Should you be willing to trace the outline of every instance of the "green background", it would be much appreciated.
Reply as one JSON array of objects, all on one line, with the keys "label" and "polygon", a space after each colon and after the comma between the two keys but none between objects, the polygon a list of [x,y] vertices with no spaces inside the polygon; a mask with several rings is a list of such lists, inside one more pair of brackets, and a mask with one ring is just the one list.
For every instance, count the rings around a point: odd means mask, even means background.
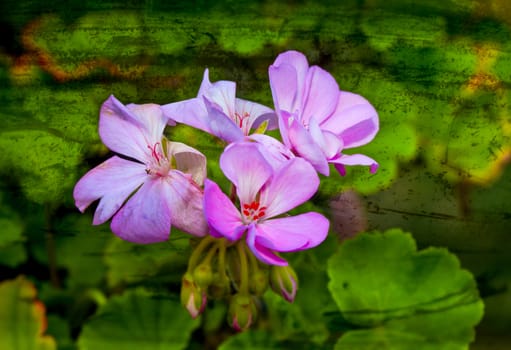
[{"label": "green background", "polygon": [[[461,328],[445,336],[439,327],[427,327],[419,320],[427,340],[394,336],[395,328],[416,335],[416,326],[392,321],[380,330],[372,321],[352,319],[334,286],[336,280],[350,277],[350,249],[371,261],[379,259],[379,249],[364,246],[364,236],[344,241],[360,231],[385,230],[397,227],[413,235],[400,238],[415,241],[418,248],[443,247],[437,253],[443,275],[461,273],[453,258],[474,275],[463,282],[485,302],[484,315],[470,349],[507,349],[511,347],[511,232],[511,167],[511,106],[511,3],[506,0],[461,0],[229,1],[4,1],[0,5],[0,284],[4,314],[0,313],[0,334],[11,334],[0,349],[114,349],[128,339],[140,349],[214,348],[221,344],[225,348],[311,348],[362,349],[383,348],[382,338],[388,349],[406,349],[407,341],[421,349],[465,349],[472,336]],[[267,295],[264,312],[255,330],[235,337],[224,322],[225,304],[215,301],[199,321],[191,321],[177,302],[181,275],[185,271],[189,248],[187,237],[175,231],[168,242],[142,247],[117,240],[107,226],[91,226],[93,209],[81,215],[73,205],[72,188],[84,173],[111,155],[100,141],[97,131],[99,105],[112,93],[124,103],[168,103],[196,96],[204,69],[209,67],[211,80],[231,80],[237,82],[237,96],[273,107],[266,69],[280,52],[295,48],[334,76],[342,89],[363,95],[374,105],[380,116],[380,131],[373,142],[356,150],[377,160],[381,167],[374,176],[365,168],[349,168],[346,178],[335,174],[322,179],[319,193],[302,210],[319,210],[333,220],[329,240],[313,252],[290,255],[301,280],[296,303],[291,306]],[[192,145],[208,156],[208,177],[225,184],[217,164],[223,146],[214,138],[181,125],[169,131],[169,138]],[[403,287],[423,283],[427,291],[449,290],[444,279],[432,283],[405,278],[399,266],[416,266],[403,260],[383,271],[401,287],[384,308],[403,298]],[[470,314],[474,321],[465,326],[470,330],[478,321],[483,307],[478,300]],[[471,317],[448,313],[446,326]],[[366,283],[359,302],[371,304]],[[367,265],[367,273],[381,275],[378,264]],[[33,344],[17,342],[32,333]],[[388,248],[391,253],[400,245],[399,239]],[[105,334],[100,330],[122,323]],[[461,343],[444,343],[443,336]],[[430,265],[418,263],[419,269]]]}]

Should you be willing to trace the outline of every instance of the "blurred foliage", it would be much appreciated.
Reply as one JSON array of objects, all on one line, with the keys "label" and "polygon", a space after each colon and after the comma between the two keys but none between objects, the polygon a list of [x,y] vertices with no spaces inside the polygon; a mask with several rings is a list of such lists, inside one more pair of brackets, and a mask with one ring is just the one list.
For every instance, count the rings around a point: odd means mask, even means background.
[{"label": "blurred foliage", "polygon": [[46,330],[46,318],[44,305],[40,301],[36,300],[36,291],[33,285],[23,277],[21,276],[16,279],[0,283],[0,321],[0,348],[5,349],[36,350],[52,350],[56,349],[56,343],[53,338],[44,334]]},{"label": "blurred foliage", "polygon": [[[41,302],[46,304],[48,329],[60,349],[80,349],[124,346],[183,348],[261,349],[282,348],[384,348],[402,348],[412,343],[417,348],[466,348],[481,312],[480,300],[467,306],[467,319],[453,322],[463,310],[455,307],[417,317],[418,307],[438,309],[436,304],[423,304],[437,295],[452,292],[464,282],[472,296],[478,294],[471,276],[459,267],[453,252],[474,275],[487,307],[473,349],[503,349],[509,346],[511,272],[509,228],[511,170],[507,164],[511,156],[510,78],[511,74],[511,3],[506,0],[413,0],[279,1],[107,1],[25,2],[8,0],[0,3],[0,184],[0,299],[5,306],[0,313],[0,348],[10,349],[9,341],[25,341],[27,348],[56,348],[52,338],[43,335],[46,321]],[[384,230],[395,227],[411,232],[419,247],[438,246],[450,249],[429,248],[417,252],[410,236],[393,231],[384,235],[367,235],[342,243],[336,254],[338,231],[316,250],[286,255],[298,273],[300,286],[294,305],[268,294],[260,302],[260,318],[252,331],[235,335],[228,331],[221,302],[208,307],[200,322],[191,320],[177,301],[180,281],[188,256],[188,238],[176,230],[168,242],[142,247],[116,239],[107,225],[91,226],[93,208],[81,216],[73,206],[72,189],[78,178],[110,155],[97,134],[98,112],[102,102],[112,93],[124,103],[168,103],[196,96],[204,69],[209,67],[211,80],[235,80],[239,97],[272,106],[267,70],[278,53],[290,49],[300,50],[314,63],[333,73],[341,89],[366,96],[379,113],[381,130],[372,143],[349,152],[366,154],[380,162],[379,172],[371,175],[365,167],[350,168],[347,175],[322,178],[319,194],[296,211],[313,210],[330,213],[329,199],[348,188],[362,194],[363,220],[370,229]],[[196,147],[208,157],[208,175],[226,191],[229,185],[217,165],[223,144],[211,136],[183,125],[168,130],[169,138]],[[371,314],[349,313],[355,302],[383,311],[411,304],[411,317],[401,317],[400,311]],[[343,292],[343,279],[362,290],[355,296]],[[450,306],[463,296],[455,293],[440,306]],[[354,270],[353,263],[363,259],[363,264]],[[410,285],[423,288],[411,292]],[[35,287],[41,300],[35,301]]]}]

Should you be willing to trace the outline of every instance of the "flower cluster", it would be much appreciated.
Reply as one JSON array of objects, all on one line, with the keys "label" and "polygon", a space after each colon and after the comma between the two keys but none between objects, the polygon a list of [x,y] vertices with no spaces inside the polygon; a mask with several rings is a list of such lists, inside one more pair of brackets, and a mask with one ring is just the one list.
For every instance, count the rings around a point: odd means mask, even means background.
[{"label": "flower cluster", "polygon": [[[363,154],[343,154],[344,150],[365,144],[373,139],[378,130],[378,115],[370,103],[361,96],[340,90],[335,80],[329,73],[317,66],[309,66],[305,56],[293,50],[279,55],[269,69],[269,78],[275,109],[235,97],[236,84],[229,81],[210,82],[207,68],[197,97],[161,106],[154,104],[124,105],[111,95],[103,104],[100,111],[99,132],[102,141],[115,155],[84,175],[74,187],[75,205],[83,212],[92,202],[99,200],[92,224],[101,224],[110,219],[113,233],[125,240],[141,244],[155,243],[167,240],[173,226],[196,237],[187,272],[183,277],[181,295],[182,303],[194,318],[205,309],[207,298],[226,298],[230,300],[229,322],[236,330],[244,330],[253,323],[257,314],[257,298],[269,287],[290,303],[294,300],[298,286],[297,275],[280,253],[294,252],[315,247],[326,239],[330,222],[320,213],[308,212],[292,216],[287,212],[307,201],[316,193],[320,181],[318,173],[329,176],[329,162],[344,176],[346,165],[366,165],[375,173],[378,163]],[[169,141],[164,134],[165,127],[182,123],[209,133],[224,141],[226,146],[220,157],[220,169],[232,184],[230,193],[225,194],[217,183],[206,177],[206,156],[183,143]],[[263,133],[278,128],[283,142]]]}]

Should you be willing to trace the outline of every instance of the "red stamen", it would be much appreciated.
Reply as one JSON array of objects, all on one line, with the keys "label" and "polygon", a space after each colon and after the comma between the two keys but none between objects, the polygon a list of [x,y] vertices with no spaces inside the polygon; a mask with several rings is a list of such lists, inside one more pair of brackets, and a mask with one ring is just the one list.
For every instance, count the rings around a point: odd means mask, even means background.
[{"label": "red stamen", "polygon": [[156,159],[158,163],[160,162],[160,158],[156,150],[157,145],[161,144],[159,143],[161,142],[157,142],[151,147],[150,145],[146,146],[151,150],[151,155]]}]

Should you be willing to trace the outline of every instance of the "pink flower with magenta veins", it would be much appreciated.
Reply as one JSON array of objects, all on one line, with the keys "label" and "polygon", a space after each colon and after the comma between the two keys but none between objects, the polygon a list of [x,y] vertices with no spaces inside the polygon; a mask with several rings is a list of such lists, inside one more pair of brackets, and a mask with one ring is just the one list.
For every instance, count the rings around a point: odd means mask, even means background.
[{"label": "pink flower with magenta veins", "polygon": [[335,79],[327,72],[318,66],[309,67],[306,57],[302,53],[295,51],[288,51],[279,55],[269,69],[269,78],[276,112],[278,116],[279,127],[283,141],[294,153],[310,162],[319,173],[329,176],[329,163],[333,163],[341,175],[345,175],[345,165],[363,165],[370,166],[370,170],[374,173],[379,165],[373,159],[361,154],[344,154],[343,150],[360,146],[368,143],[374,138],[379,128],[379,121],[377,112],[368,101],[361,96],[347,91],[340,91]]},{"label": "pink flower with magenta veins", "polygon": [[75,205],[83,212],[93,201],[100,199],[94,215],[93,224],[102,224],[112,217],[111,229],[116,235],[125,240],[142,244],[164,241],[168,239],[172,225],[193,235],[202,236],[207,233],[207,226],[203,214],[203,194],[200,187],[206,175],[206,158],[198,151],[181,143],[168,141],[162,134],[168,119],[163,117],[160,106],[153,104],[136,105],[130,104],[125,106],[112,95],[103,104],[100,111],[99,132],[102,141],[111,150],[129,159],[113,156],[87,173],[79,180],[74,189]]},{"label": "pink flower with magenta veins", "polygon": [[206,179],[204,193],[204,205],[205,215],[214,236],[226,238],[232,242],[244,239],[252,252],[260,261],[272,265],[288,265],[286,261],[274,252],[292,252],[315,247],[326,238],[330,222],[319,213],[310,212],[297,215],[280,217],[283,214],[310,199],[318,189],[319,179],[316,172],[308,162],[300,158],[294,158],[283,161],[280,167],[274,169],[262,154],[262,146],[256,143],[244,142],[230,144],[220,157],[220,166],[225,175],[236,186],[236,193],[239,199],[239,209],[220,189],[216,183]]},{"label": "pink flower with magenta veins", "polygon": [[236,83],[229,81],[219,81],[211,83],[209,79],[209,72],[206,68],[197,97],[187,100],[173,103],[162,106],[163,113],[171,122],[176,121],[205,131],[229,143],[242,140],[246,136],[250,135],[253,130],[262,127],[262,129],[276,129],[277,121],[274,111],[263,105],[235,97],[236,89]]}]

